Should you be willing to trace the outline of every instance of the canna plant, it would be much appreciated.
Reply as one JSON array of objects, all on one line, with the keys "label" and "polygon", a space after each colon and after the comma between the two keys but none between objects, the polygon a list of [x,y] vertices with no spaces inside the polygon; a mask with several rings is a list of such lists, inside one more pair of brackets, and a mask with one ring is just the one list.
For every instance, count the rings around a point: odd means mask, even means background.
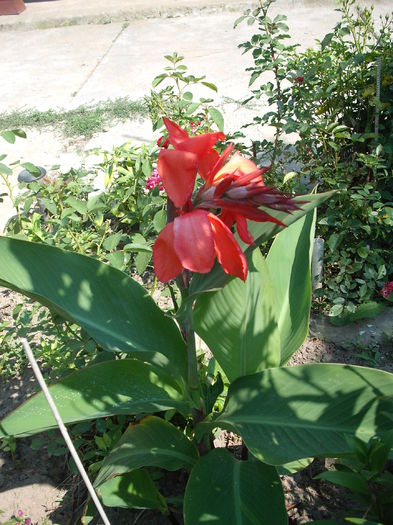
[{"label": "canna plant", "polygon": [[[311,299],[310,256],[317,208],[330,194],[291,197],[263,184],[262,171],[229,147],[220,155],[214,145],[225,138],[221,132],[192,136],[169,120],[165,120],[171,147],[161,149],[157,167],[168,198],[168,221],[153,246],[154,271],[159,279],[179,288],[181,301],[172,312],[162,312],[142,286],[122,272],[89,257],[14,238],[0,237],[0,284],[35,299],[63,317],[79,324],[106,352],[107,359],[70,374],[51,386],[51,393],[66,424],[115,415],[131,415],[133,420],[102,463],[94,483],[105,506],[158,509],[176,524],[175,504],[179,506],[186,525],[206,524],[225,525],[252,524],[283,525],[289,523],[277,466],[295,469],[298,461],[319,456],[344,457],[352,452],[349,437],[366,441],[391,429],[393,374],[361,367],[327,364],[285,366],[307,335]],[[23,437],[56,427],[42,394],[36,394],[0,422],[0,437]],[[164,498],[154,480],[158,469],[164,473],[181,470],[185,485],[184,497]],[[213,439],[219,430],[234,432],[242,443],[239,457]],[[197,352],[195,333],[207,344],[212,356],[208,362]],[[268,253],[263,257],[259,246],[275,236]]]}]

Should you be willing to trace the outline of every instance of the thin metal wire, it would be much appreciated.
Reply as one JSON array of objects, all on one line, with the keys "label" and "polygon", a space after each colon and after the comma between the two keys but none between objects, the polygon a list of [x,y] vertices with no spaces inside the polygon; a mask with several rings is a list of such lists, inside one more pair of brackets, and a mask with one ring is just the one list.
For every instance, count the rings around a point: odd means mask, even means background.
[{"label": "thin metal wire", "polygon": [[21,342],[26,355],[31,365],[36,378],[50,407],[62,435],[65,441],[73,459],[87,488],[94,503],[103,521],[104,525],[111,525],[108,519],[100,501],[81,461],[64,424],[46,384],[39,367],[28,342],[25,338],[21,338]]}]

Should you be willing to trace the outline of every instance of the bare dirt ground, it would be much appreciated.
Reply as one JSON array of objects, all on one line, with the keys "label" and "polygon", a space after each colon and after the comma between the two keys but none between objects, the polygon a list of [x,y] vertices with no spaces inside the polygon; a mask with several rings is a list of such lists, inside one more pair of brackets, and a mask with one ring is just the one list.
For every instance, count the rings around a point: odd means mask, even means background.
[{"label": "bare dirt ground", "polygon": [[[2,524],[21,508],[31,518],[33,523],[43,524],[72,525],[79,522],[78,518],[86,502],[86,491],[77,476],[70,474],[67,465],[67,458],[50,456],[46,447],[36,450],[31,449],[31,438],[17,440],[17,446],[14,459],[9,452],[0,452],[0,509],[4,512],[0,519]],[[324,469],[325,463],[316,460],[307,468],[292,476],[281,476],[286,497],[286,503],[291,525],[302,524],[314,519],[340,518],[344,512],[350,510],[353,504],[347,492],[326,482],[314,480],[313,477]],[[308,338],[302,346],[291,359],[290,365],[314,362],[333,362],[370,365],[370,359],[374,359],[376,367],[393,371],[392,352],[390,347],[379,347],[372,352],[366,352],[362,358],[354,357],[355,350],[315,338]],[[2,382],[0,392],[0,419],[17,406],[37,389],[31,370],[27,367],[21,376]],[[109,515],[112,522],[118,525],[129,525],[133,523],[141,525],[167,525],[173,522],[168,518],[152,511],[141,511],[113,510],[109,509]],[[13,308],[18,302],[18,295],[9,291],[1,290],[0,295],[0,322],[11,318]],[[187,481],[184,475],[175,474],[161,482],[163,492],[171,492]],[[239,444],[237,436],[226,436],[235,449]],[[175,513],[178,523],[183,523],[180,514]]]}]

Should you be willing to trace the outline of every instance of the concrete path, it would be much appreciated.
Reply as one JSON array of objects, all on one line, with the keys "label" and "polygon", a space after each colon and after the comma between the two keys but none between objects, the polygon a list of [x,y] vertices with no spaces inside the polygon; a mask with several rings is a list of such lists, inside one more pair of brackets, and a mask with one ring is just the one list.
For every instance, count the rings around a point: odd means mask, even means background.
[{"label": "concrete path", "polygon": [[[232,24],[242,13],[245,5],[234,0],[114,0],[54,0],[26,2],[27,9],[19,16],[0,16],[0,113],[16,109],[66,109],[119,97],[138,99],[149,93],[152,79],[165,68],[164,55],[176,51],[184,55],[190,73],[206,76],[208,80],[216,84],[219,90],[216,103],[225,113],[226,130],[238,130],[243,124],[251,121],[253,116],[266,110],[263,101],[256,107],[243,107],[237,102],[249,94],[248,86],[249,76],[245,69],[252,64],[250,56],[241,54],[237,44],[250,38],[257,28],[243,23],[235,31]],[[300,43],[303,48],[313,45],[315,38],[320,38],[333,27],[339,17],[331,1],[279,0],[273,5],[272,15],[285,12],[294,42]],[[49,167],[72,148],[55,132],[28,131],[28,141],[18,140],[16,145],[11,146],[0,140],[0,153],[8,153],[10,162],[19,158]],[[149,141],[153,138],[149,122],[119,124],[107,133],[96,136],[84,147],[111,146],[132,139]],[[11,212],[6,200],[0,207],[0,232]],[[391,1],[376,1],[376,16],[391,11]],[[206,89],[195,94],[210,97],[212,92]],[[252,129],[248,128],[248,137],[257,138]],[[0,194],[4,187],[0,183]]]},{"label": "concrete path", "polygon": [[[257,29],[244,23],[233,31],[233,22],[242,13],[236,0],[227,0],[223,10],[220,0],[201,0],[199,9],[195,0],[166,0],[164,14],[155,18],[131,18],[129,13],[154,15],[162,11],[162,0],[156,2],[135,0],[97,1],[56,0],[49,2],[27,3],[27,11],[17,16],[0,17],[3,30],[0,34],[0,73],[1,83],[0,112],[18,108],[35,107],[40,109],[76,107],[80,104],[127,96],[133,99],[142,98],[149,90],[152,78],[166,65],[162,55],[177,51],[185,56],[185,61],[192,71],[205,75],[220,88],[220,96],[238,99],[246,95],[249,76],[244,70],[250,63],[250,57],[240,53],[237,45],[251,36]],[[296,0],[279,0],[272,9],[272,14],[286,12],[293,40],[304,47],[312,45],[315,39],[322,36],[335,25],[338,15],[330,2],[314,5]],[[392,2],[382,1],[377,3],[376,14],[388,12]],[[42,25],[45,21],[59,25],[48,29],[30,29]],[[16,30],[21,22],[26,30],[22,32]],[[82,25],[74,25],[76,18],[80,22],[87,21]],[[106,24],[102,22],[113,19],[118,21]],[[86,23],[97,19],[100,23]]]}]

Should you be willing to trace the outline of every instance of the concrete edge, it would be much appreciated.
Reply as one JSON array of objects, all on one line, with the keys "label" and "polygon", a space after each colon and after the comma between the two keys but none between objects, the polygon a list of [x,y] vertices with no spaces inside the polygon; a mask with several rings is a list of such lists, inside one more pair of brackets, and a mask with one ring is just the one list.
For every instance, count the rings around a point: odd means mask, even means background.
[{"label": "concrete edge", "polygon": [[214,5],[200,4],[191,5],[167,6],[148,6],[144,7],[136,6],[132,9],[120,10],[117,12],[106,12],[98,14],[77,16],[61,16],[53,18],[42,18],[35,20],[29,20],[17,22],[9,22],[0,20],[0,32],[37,30],[82,25],[104,25],[112,23],[126,23],[135,20],[167,18],[173,18],[190,15],[215,13],[219,11],[236,12],[242,12],[247,9],[252,7],[251,3],[228,4],[224,2],[218,2]]},{"label": "concrete edge", "polygon": [[[7,21],[7,17],[0,17],[0,32],[15,31],[24,31],[91,24],[102,25],[110,23],[118,23],[149,18],[170,18],[188,15],[215,13],[219,11],[236,12],[242,12],[247,9],[256,7],[256,0],[241,1],[238,3],[234,0],[203,0],[199,2],[195,0],[182,5],[181,0],[178,5],[169,4],[164,1],[158,0],[154,2],[147,0],[145,5],[138,4],[131,7],[107,9],[93,14],[79,15],[66,14],[50,16],[43,14],[33,14],[23,21],[23,13],[19,22],[18,16],[13,16],[11,20]],[[302,8],[312,8],[325,7],[337,8],[337,0],[274,0],[272,7],[273,11],[283,13],[289,10],[296,10]],[[360,6],[372,4],[374,0],[357,0]],[[389,0],[378,0],[384,2]]]},{"label": "concrete edge", "polygon": [[316,337],[335,344],[339,347],[344,348],[348,348],[348,346],[355,346],[361,340],[362,344],[366,346],[373,344],[390,347],[393,343],[393,307],[387,306],[384,310],[374,318],[367,318],[341,326],[336,326],[330,323],[328,316],[314,312],[310,314],[309,330],[309,337]]}]

